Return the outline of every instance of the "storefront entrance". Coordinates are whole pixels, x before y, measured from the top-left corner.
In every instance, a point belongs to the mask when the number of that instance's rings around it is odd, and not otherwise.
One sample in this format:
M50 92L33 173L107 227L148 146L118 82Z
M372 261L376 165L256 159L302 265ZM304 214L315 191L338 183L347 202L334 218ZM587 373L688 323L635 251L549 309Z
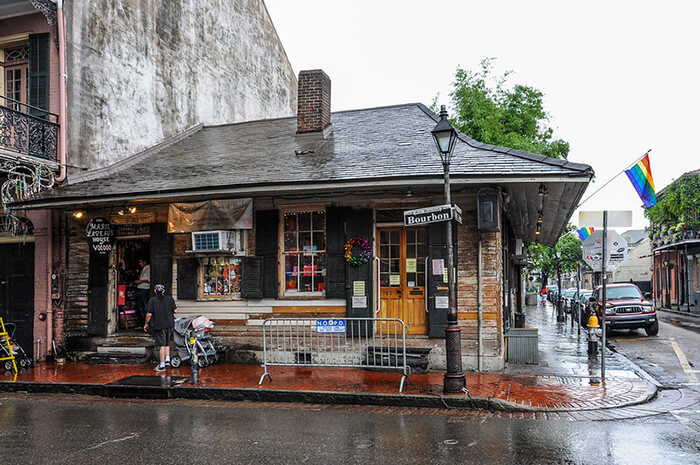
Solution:
M141 268L138 260L142 260L150 265L150 237L140 237L122 238L118 237L116 243L116 262L117 266L116 287L116 297L118 316L117 330L122 331L140 330L144 326L143 307L137 281L140 277ZM152 282L146 292L148 298L150 298L150 289L152 289Z
M30 357L34 354L32 341L33 335L34 309L34 243L17 244L0 245L0 315L5 323L11 322L16 325L15 339Z
M397 228L378 228L380 269L380 305L379 318L400 318L408 327L408 334L428 335L428 314L426 308L426 273L427 251L427 229L423 227L413 228Z

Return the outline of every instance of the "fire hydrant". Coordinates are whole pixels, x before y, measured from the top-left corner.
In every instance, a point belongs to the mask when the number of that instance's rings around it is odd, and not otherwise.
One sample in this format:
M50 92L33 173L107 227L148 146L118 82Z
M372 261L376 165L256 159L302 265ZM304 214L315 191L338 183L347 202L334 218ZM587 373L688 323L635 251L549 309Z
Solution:
M598 320L597 316L595 314L591 314L588 320L588 355L591 356L597 355L598 351L599 343L601 335L601 331Z

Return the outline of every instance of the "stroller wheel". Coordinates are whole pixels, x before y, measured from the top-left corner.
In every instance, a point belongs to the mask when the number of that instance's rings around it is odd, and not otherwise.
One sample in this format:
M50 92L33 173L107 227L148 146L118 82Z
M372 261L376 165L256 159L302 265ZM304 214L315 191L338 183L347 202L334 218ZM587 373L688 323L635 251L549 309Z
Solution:
M171 367L176 368L180 367L181 363L181 358L178 356L173 356L170 361Z
M6 371L11 371L13 370L13 366L12 362L8 360L9 361L5 361L4 366Z
M207 362L205 358L204 357L200 357L199 359L198 357L198 361L197 363L200 368L206 367L207 366Z
M27 368L31 366L31 360L27 357L23 357L19 359L19 366L22 368Z

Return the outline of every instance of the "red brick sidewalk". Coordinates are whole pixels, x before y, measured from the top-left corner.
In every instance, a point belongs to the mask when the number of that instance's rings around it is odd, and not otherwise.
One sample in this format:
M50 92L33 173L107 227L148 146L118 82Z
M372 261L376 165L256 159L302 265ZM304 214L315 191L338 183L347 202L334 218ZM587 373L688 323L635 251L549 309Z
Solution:
M634 375L611 377L600 383L588 377L488 373L484 374L467 373L466 380L469 393L475 399L490 399L500 404L501 408L528 410L586 410L621 407L645 402L655 395L655 388ZM396 372L382 372L350 368L302 368L270 367L271 381L266 378L261 388L257 385L263 370L258 365L238 365L222 363L201 369L199 386L203 388L238 389L270 391L324 392L330 395L335 393L376 394L396 399L420 396L440 397L445 400L464 399L466 395L442 395L443 372L410 375L401 395L398 391L401 374ZM21 385L56 383L77 385L106 384L134 375L158 376L149 365L90 365L82 363L50 364L45 363L19 373L15 381ZM190 366L184 366L177 369L167 369L166 376L190 376ZM0 389L13 381L14 374L6 372L0 375Z

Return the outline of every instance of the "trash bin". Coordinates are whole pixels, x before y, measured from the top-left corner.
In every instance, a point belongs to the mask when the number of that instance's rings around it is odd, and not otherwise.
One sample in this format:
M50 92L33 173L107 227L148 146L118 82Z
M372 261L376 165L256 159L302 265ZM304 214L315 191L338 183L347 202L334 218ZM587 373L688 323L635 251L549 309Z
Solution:
M515 312L514 315L514 322L515 328L524 328L525 326L525 314L521 312Z
M535 293L527 293L525 299L525 305L528 306L533 306L537 305L537 294Z

